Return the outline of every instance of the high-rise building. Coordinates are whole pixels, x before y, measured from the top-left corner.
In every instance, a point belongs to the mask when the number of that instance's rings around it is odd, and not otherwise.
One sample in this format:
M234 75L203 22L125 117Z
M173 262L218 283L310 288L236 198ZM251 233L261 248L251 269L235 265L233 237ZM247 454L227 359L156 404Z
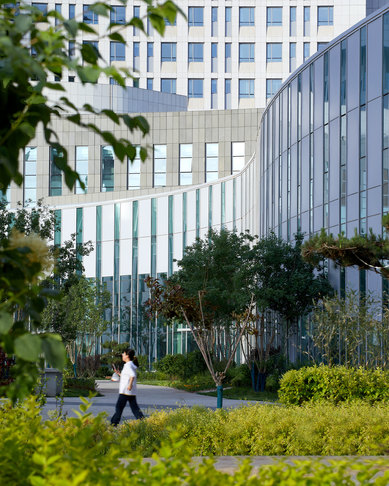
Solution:
M173 26L167 23L164 38L155 33L150 23L146 22L146 35L136 28L130 27L123 32L127 45L104 38L99 40L97 47L102 57L108 62L136 70L136 80L128 80L131 86L188 96L188 110L254 108L264 108L267 102L289 75L310 56L349 27L365 17L367 5L373 0L295 0L291 2L272 0L260 2L253 0L219 0L210 2L203 0L181 0L177 2L187 18L179 15ZM104 34L112 23L123 24L133 17L145 18L147 5L139 0L129 1L126 6L110 0L113 9L109 19L92 13L88 8L91 0L82 2L50 0L32 4L60 11L63 16L83 20L94 28L100 34ZM87 33L82 33L82 42L96 42L95 37ZM99 82L108 84L111 80L102 78ZM375 0L374 6L382 2Z

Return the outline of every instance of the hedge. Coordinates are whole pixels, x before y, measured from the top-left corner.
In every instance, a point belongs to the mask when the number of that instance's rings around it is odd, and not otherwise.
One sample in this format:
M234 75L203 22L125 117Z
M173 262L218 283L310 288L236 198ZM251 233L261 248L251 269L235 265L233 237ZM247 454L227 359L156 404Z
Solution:
M299 405L306 402L313 402L327 400L336 404L342 402L350 402L354 400L362 400L372 404L376 402L385 401L389 400L389 371L385 371L381 369L347 368L343 366L330 367L326 366L315 366L313 367L305 367L298 370L291 370L284 374L280 381L279 397L281 402L288 405Z

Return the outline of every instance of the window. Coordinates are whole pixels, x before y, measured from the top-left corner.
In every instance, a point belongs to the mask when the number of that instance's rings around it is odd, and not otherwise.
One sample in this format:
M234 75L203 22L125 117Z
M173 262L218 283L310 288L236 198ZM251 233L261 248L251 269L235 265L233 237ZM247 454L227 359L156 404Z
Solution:
M290 7L290 36L296 36L296 12L297 8L294 6L292 7Z
M171 22L169 20L165 18L164 21L166 26L176 26L177 24L177 19L175 18L173 23L169 23Z
M172 79L164 78L166 79L161 79L161 92L176 94L176 79Z
M75 192L77 194L82 194L87 193L88 183L88 146L76 146L76 161L75 166L76 170L80 176L81 181L85 184L85 190L81 188L80 184L78 180L76 181Z
M170 43L162 42L161 45L161 62L175 62L176 60L176 43Z
M255 8L253 7L240 7L239 10L239 25L240 27L245 26L254 26L255 24Z
M148 42L147 45L147 72L153 72L153 44L152 42Z
M154 187L166 186L166 164L167 158L166 145L154 145Z
M125 11L126 11L124 6L111 6L112 9L110 13L110 22L113 24L125 24L126 21L125 16Z
M328 42L318 42L317 45L317 51L321 51L322 50L326 47L327 43Z
M231 71L231 43L226 43L225 46L225 71L226 73L230 73Z
M239 98L254 98L254 79L239 79Z
M273 97L280 87L282 83L282 80L280 79L267 79L266 82L266 98L268 99Z
M139 88L139 78L134 78L133 81L133 87L135 88Z
M245 143L243 142L232 142L232 162L231 166L232 170L232 174L235 174L239 172L244 168L245 162Z
M47 13L48 8L47 3L40 3L32 2L32 7L34 7L40 11L43 15L46 15Z
M203 79L188 79L188 97L191 98L203 98Z
M140 169L141 165L140 152L140 146L135 146L136 154L134 159L132 162L128 157L128 162L127 189L132 190L140 188Z
M218 7L212 7L211 12L211 36L217 36L218 30Z
M267 62L282 62L282 43L267 43Z
M326 26L333 25L333 6L318 6L318 26Z
M75 82L75 76L68 76L68 82Z
M218 44L216 43L212 43L211 46L211 72L217 72L217 56Z
M98 41L85 41L87 40L83 41L83 45L88 45L92 47L92 48L95 52L96 56L98 55Z
M188 23L189 27L198 26L203 26L203 7L189 7L188 12Z
M101 150L101 192L112 192L114 189L114 154L112 146L103 146Z
M310 56L310 44L309 42L305 42L303 46L303 55L304 63Z
M179 185L188 185L192 184L192 144L180 144L179 179Z
M61 15L61 6L63 5L59 4L55 4L55 12L60 15ZM59 23L59 19L55 18L55 25L57 26Z
M68 48L68 54L69 58L73 59L75 56L75 41L69 41Z
M49 182L49 196L62 196L62 173L55 163L57 159L63 158L63 153L59 151L54 147L50 147L50 151Z
M217 109L217 79L211 79L211 109Z
M239 46L239 61L240 63L247 62L254 62L255 60L255 44L253 43L240 43Z
M203 62L203 43L188 43L188 62Z
M151 78L147 78L147 90L153 90L153 79Z
M139 18L140 16L140 7L138 6L134 6L133 9L133 17L135 18ZM135 36L139 36L139 30L138 28L134 26L133 29L133 35Z
M119 84L117 80L112 77L109 78L110 84L111 85L117 85Z
M140 67L140 43L138 42L134 42L133 45L133 69L139 71Z
M292 43L290 43L289 50L289 71L292 72L296 69L296 43L294 42Z
M231 79L225 79L225 109L231 109Z
M90 5L83 5L83 22L87 24L98 24L98 15L91 10L90 9Z
M206 143L206 182L211 182L218 179L218 143Z
M227 37L231 37L232 33L231 19L232 15L231 14L232 12L231 7L226 7L225 10L225 36Z
M69 19L74 19L75 17L75 4L69 4Z
M23 193L24 206L28 206L36 203L37 197L36 193L37 185L37 173L36 169L37 159L37 147L25 147L24 152L24 170L23 189L24 195Z
M282 26L282 7L267 7L267 26Z
M310 7L304 7L304 36L310 36Z
M124 43L116 42L110 42L110 62L117 61L125 61L125 45Z

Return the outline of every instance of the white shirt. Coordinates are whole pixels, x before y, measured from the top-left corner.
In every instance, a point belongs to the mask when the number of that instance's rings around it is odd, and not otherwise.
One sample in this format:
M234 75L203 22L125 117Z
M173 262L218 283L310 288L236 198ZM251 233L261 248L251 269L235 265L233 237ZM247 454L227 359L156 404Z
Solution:
M132 361L130 361L125 363L120 375L119 394L132 395L136 395L137 391L137 387L136 385L137 381L136 372L137 368ZM132 377L134 378L131 391L128 389L129 382Z

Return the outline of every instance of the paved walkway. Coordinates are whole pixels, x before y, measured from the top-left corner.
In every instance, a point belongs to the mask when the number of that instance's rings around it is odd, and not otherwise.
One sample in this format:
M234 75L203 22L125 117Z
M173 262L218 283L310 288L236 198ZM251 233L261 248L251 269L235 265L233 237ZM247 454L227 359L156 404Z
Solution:
M137 384L138 394L137 400L140 407L145 414L148 415L157 410L168 409L174 409L185 406L189 407L198 406L203 406L207 408L216 409L217 398L188 392L167 387ZM97 380L97 389L103 396L93 398L89 411L95 415L101 412L106 412L110 418L114 413L118 392L118 383L112 382L105 380ZM69 417L77 416L73 410L77 410L82 402L78 397L65 397L63 402L62 411ZM49 411L57 409L60 405L60 400L55 398L48 398L46 404L43 408L43 417L47 417ZM245 400L239 400L223 399L223 408L233 408L246 405L253 402ZM121 420L129 420L134 418L129 407L126 407Z

